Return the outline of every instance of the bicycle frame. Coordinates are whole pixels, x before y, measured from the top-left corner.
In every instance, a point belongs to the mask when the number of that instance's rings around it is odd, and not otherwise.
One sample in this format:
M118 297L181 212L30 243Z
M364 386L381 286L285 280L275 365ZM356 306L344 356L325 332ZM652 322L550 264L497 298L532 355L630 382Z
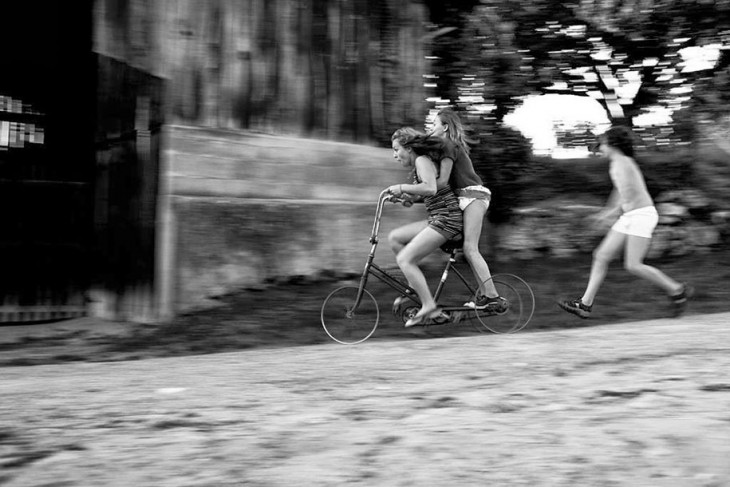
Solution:
M379 197L372 229L369 241L371 246L360 281L355 303L353 309L357 309L360 304L369 276L373 276L403 295L407 296L416 304L420 306L421 303L415 291L409 286L394 277L374 263L375 254L379 240L378 236L383 208L386 201L396 202L403 201L391 194L385 189ZM473 296L475 289L455 266L457 249L451 249L449 258L446 263L439 282L434 293L434 299L438 301L449 275L452 270ZM472 308L461 306L444 306L442 311L473 311Z

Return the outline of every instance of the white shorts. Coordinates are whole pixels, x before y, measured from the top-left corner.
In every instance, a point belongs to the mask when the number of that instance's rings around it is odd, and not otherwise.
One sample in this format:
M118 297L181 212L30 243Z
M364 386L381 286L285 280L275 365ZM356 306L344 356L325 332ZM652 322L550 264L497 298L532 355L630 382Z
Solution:
M653 231L657 225L659 218L657 210L654 206L648 206L625 212L611 228L615 231L629 235L647 238L651 238Z
M491 201L491 191L486 187L479 185L475 185L455 190L455 194L457 195L460 209L463 211L474 201L479 201L485 205L485 209L488 209Z

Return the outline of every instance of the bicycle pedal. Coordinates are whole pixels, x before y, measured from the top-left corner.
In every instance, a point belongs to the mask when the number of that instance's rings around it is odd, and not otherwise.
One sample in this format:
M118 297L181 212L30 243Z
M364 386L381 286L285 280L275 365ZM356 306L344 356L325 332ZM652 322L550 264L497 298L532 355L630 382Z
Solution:
M435 325L444 325L452 322L453 321L452 314L450 313L442 313L442 315L434 318L429 319L426 324Z
M454 324L457 324L461 322L465 316L465 312L461 311L454 311L450 313L451 318L450 322Z

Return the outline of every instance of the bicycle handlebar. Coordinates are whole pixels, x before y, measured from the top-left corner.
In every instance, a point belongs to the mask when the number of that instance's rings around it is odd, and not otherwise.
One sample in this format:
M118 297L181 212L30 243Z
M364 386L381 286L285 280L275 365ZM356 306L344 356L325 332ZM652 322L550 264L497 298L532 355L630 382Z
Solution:
M381 192L379 198L378 203L370 239L370 243L377 244L377 237L380 225L380 220L384 204L386 201L396 203L401 203L406 207L412 206L413 202L400 196L392 194L386 189Z
M386 190L381 193L381 199L394 203L400 203L404 205L402 206L408 207L412 206L413 202L408 199L406 199L401 196L393 194Z

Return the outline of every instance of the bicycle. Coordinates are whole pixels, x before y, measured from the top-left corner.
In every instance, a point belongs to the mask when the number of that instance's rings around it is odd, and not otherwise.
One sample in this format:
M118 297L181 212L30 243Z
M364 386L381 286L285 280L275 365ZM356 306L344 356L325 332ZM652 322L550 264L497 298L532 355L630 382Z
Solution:
M410 202L397 197L386 190L380 193L370 239L371 248L358 286L342 286L331 292L323 302L321 310L321 323L328 336L340 344L358 344L370 338L375 331L380 320L380 311L377 301L366 288L369 276L373 276L392 288L407 299L400 299L398 305L394 305L393 313L404 322L413 317L420 308L420 301L414 290L406 283L393 276L386 270L374 263L381 217L386 202L401 203L408 207ZM482 309L463 305L439 304L441 308L449 317L449 321L429 323L425 326L456 324L469 320L480 332L513 333L520 331L528 324L534 313L535 299L531 288L524 280L513 274L494 274L491 279L503 301L494 306L488 306ZM456 295L461 303L476 302L479 287L472 286L457 267L457 255L461 249L460 241L444 243L441 249L449 255L441 274L441 278L433 295L438 304L449 289L446 285L448 277L453 273L463 285L462 291Z

